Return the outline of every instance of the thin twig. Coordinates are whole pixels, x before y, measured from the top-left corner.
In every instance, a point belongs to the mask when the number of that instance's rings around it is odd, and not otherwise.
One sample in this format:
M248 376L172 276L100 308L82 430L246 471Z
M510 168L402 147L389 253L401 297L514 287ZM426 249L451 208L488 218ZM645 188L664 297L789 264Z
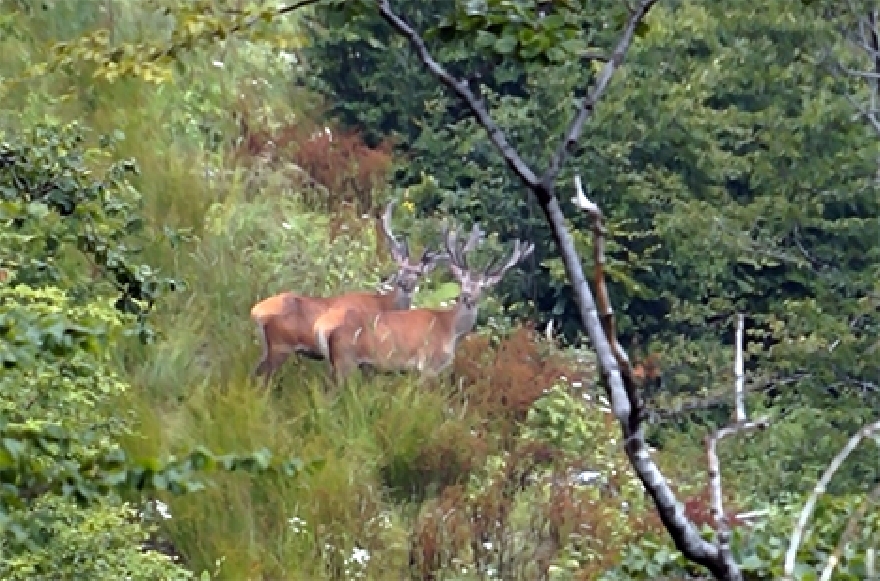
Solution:
M866 425L853 435L847 443L829 464L804 506L793 531L784 564L784 579L792 579L798 550L805 532L806 526L813 511L820 495L824 493L831 479L846 459L863 439L867 438L875 432L880 431L880 421Z
M765 429L769 424L769 420L765 418L755 421L747 421L744 399L744 386L745 380L743 358L744 314L738 314L735 343L734 373L735 377L735 422L706 436L705 441L707 455L709 490L711 501L711 511L715 525L715 529L719 551L731 559L733 558L730 552L730 526L723 505L722 480L720 462L717 452L717 444L723 439L741 432Z

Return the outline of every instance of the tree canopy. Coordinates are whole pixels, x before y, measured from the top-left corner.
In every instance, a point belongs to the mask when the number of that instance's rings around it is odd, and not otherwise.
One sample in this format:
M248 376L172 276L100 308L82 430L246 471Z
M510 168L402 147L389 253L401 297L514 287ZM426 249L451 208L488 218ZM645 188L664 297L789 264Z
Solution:
M303 0L280 6L263 1L107 0L83 10L70 3L20 0L1 7L0 150L0 355L4 547L10 579L61 572L47 557L80 530L109 528L137 512L128 505L159 494L180 517L158 527L198 566L187 568L132 549L155 532L152 524L118 527L116 561L106 571L70 568L66 574L139 570L149 575L252 575L306 574L352 575L352 560L319 547L362 547L407 531L410 563L425 579L463 559L474 576L542 574L560 579L714 575L723 579L831 576L866 575L880 465L871 445L844 447L878 417L878 202L877 7L871 2L703 2L698 0L601 2ZM246 379L249 305L276 291L328 294L372 285L388 263L370 219L390 199L401 200L395 220L424 248L436 244L441 222L480 222L494 251L517 238L535 242L535 252L517 273L512 271L482 308L475 342L457 350L455 376L468 403L447 418L439 395L419 395L422 427L398 417L414 385L370 378L397 386L390 396L325 393L320 364L300 363L281 394L257 394ZM547 561L496 557L464 545L432 515L445 504L519 511L546 492L546 521L510 554L549 551ZM222 569L234 526L203 516L248 495L254 507L234 509L274 522L268 503L282 498L292 514L319 485L329 487L305 518L312 534L264 553L261 543ZM603 532L572 529L586 498L559 484L560 473L592 464L626 472L626 488L610 479L605 485L637 508ZM794 520L828 463L843 448L849 453L817 505L816 526L805 536ZM548 480L531 492L500 492L492 483L515 480L533 459ZM418 304L445 304L458 289L441 273L426 279ZM707 454L702 443L754 419L767 428ZM629 460L627 467L588 451L583 429L590 426ZM744 400L734 398L737 320L745 314ZM401 529L367 530L366 505L397 515ZM765 507L760 524L717 513L722 501L739 508ZM592 404L575 403L571 375L589 369L585 392ZM555 329L559 343L520 335L534 327ZM591 541L620 545L615 568ZM173 427L148 447L153 416ZM431 456L455 458L453 475L430 463ZM663 377L644 381L647 362L660 360ZM797 571L784 551L802 535ZM313 555L315 569L290 567L303 554ZM401 422L399 442L385 431ZM258 530L271 539L281 523Z

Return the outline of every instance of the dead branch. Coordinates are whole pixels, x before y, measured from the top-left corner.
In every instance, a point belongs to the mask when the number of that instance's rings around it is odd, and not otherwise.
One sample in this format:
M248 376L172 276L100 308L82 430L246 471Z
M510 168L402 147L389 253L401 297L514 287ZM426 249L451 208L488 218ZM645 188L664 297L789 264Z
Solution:
M555 181L573 146L579 139L585 126L632 43L636 28L657 0L641 0L634 5L615 49L586 98L582 101L546 171L539 181L536 173L522 158L492 117L483 101L472 92L466 83L450 74L430 53L418 32L393 11L389 0L379 0L379 13L393 29L406 38L426 68L468 105L471 113L482 126L511 169L520 177L542 207L560 252L582 321L600 362L613 413L621 426L626 454L635 472L656 505L660 518L677 547L689 560L706 568L718 579L737 581L743 579L738 566L731 556L720 551L717 545L702 538L652 458L642 432L642 405L639 399L628 358L615 338L613 315L604 281L603 231L599 209L582 195L573 201L593 217L593 230L596 237L596 290L599 308L586 281L580 260L555 191Z
M733 559L730 549L730 528L728 520L723 508L723 497L720 461L717 454L717 445L724 438L743 432L764 429L769 425L769 420L748 421L745 409L745 382L743 354L744 315L738 314L737 319L734 372L735 376L735 414L733 423L707 436L705 441L707 450L709 489L712 507L711 513L715 522L715 529L719 551L729 559Z
M831 479L846 459L863 439L870 437L874 433L880 431L880 420L864 427L851 437L847 443L829 464L804 506L793 531L788 550L786 554L784 565L784 580L794 580L793 574L798 550L805 532L806 526L813 511L820 495L824 493Z
M604 277L604 229L602 225L602 215L597 205L588 199L583 190L580 177L576 175L575 182L576 195L572 202L593 217L595 278L594 286L602 318L603 329L623 376L627 400L632 408L626 424L631 435L627 438L626 449L636 471L657 506L661 519L675 541L677 546L688 558L697 562L682 546L693 552L695 548L712 556L706 559L713 566L705 565L718 579L741 579L741 574L729 547L729 526L723 511L720 472L720 466L715 449L718 440L740 431L763 428L767 425L766 420L755 422L745 422L744 397L744 379L742 355L742 330L743 318L740 314L737 335L737 355L735 364L737 421L732 425L722 429L707 439L711 491L713 495L713 514L716 521L717 543L709 543L699 537L692 523L682 514L683 510L668 487L659 487L656 482L645 480L649 475L662 477L657 466L643 458L647 451L641 429L642 405L633 380L632 368L624 351L617 341L613 318ZM684 535L697 535L695 539ZM608 381L607 368L605 374Z

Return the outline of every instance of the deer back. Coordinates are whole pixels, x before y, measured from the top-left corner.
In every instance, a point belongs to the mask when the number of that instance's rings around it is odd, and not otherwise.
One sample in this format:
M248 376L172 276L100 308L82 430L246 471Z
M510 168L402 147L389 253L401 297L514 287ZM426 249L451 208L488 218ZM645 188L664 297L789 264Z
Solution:
M379 369L393 370L416 369L420 371L435 372L441 368L450 360L455 338L455 310L413 309L406 311L389 311L372 314L349 311L345 313L343 323L333 331L329 340L328 351L334 364L340 359L347 360L349 364L369 364Z

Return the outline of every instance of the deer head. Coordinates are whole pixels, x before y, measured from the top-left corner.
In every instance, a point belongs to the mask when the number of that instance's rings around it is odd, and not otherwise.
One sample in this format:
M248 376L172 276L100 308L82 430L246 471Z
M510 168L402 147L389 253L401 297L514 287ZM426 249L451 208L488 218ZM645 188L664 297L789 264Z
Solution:
M529 256L534 251L534 244L515 240L513 252L503 264L497 255L484 270L478 271L471 270L467 262L467 256L477 245L485 233L475 224L466 242L459 247L457 243L457 231L446 229L445 234L445 246L450 258L450 270L460 286L457 308L461 313L457 327L471 329L475 322L478 303L483 291L499 283L507 271L519 262Z
M393 284L400 295L400 303L406 302L407 308L411 303L412 297L420 278L434 270L439 263L449 259L449 255L441 252L434 252L426 249L419 260L414 263L410 261L410 257L407 237L403 236L399 239L394 235L391 224L393 209L395 202L391 200L387 205L382 217L382 229L388 241L391 255L398 268L397 272L387 281Z

